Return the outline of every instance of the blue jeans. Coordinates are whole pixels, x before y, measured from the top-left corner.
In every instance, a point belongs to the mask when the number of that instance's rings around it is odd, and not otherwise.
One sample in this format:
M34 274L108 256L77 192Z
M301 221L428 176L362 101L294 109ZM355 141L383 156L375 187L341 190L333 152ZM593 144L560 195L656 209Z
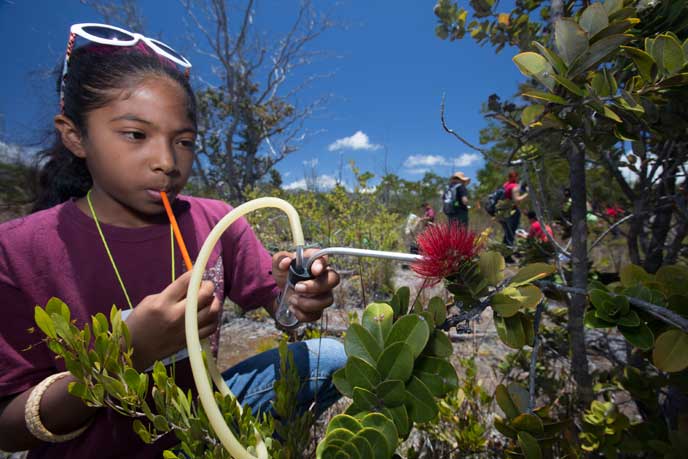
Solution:
M521 213L519 208L515 208L513 214L506 219L501 221L504 231L504 235L503 240L504 244L510 247L514 247L514 237L517 229L518 229L520 222Z
M292 343L288 345L301 378L301 386L297 395L297 410L299 414L308 410L312 403L316 401L315 412L316 418L341 397L332 383L332 374L347 363L343 345L340 341L330 338L322 338ZM225 371L223 377L231 390L242 405L249 405L254 413L272 411L272 402L276 396L272 385L279 377L280 357L277 349L272 349L245 360Z

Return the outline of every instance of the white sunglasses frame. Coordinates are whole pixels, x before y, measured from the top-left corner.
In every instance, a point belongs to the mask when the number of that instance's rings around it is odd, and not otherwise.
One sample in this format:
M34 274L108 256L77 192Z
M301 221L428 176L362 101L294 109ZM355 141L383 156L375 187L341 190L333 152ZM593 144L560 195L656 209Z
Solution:
M193 66L187 59L170 46L158 40L150 38L138 33L128 31L124 29L106 24L96 23L80 23L74 24L70 27L70 32L95 43L103 44L113 46L134 46L138 41L142 41L157 53L163 56L181 66L189 69ZM131 36L131 40L117 40L107 39L90 34L83 29L87 27L101 27L119 32L123 34ZM160 45L164 46L176 52L181 59L174 56L165 51Z

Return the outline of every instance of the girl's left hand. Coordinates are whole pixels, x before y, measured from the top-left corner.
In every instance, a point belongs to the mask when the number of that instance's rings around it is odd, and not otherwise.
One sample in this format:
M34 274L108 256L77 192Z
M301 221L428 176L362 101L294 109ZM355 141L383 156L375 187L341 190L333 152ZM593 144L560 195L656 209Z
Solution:
M299 322L311 322L320 318L324 309L333 303L333 295L332 290L339 284L340 278L336 271L327 265L327 256L315 260L311 267L311 272L315 278L307 281L298 282L295 286L295 292L289 299L291 308ZM290 263L296 257L294 252L278 252L272 257L273 271L273 276L279 287L283 289L286 282ZM305 249L304 258L308 257L319 249Z

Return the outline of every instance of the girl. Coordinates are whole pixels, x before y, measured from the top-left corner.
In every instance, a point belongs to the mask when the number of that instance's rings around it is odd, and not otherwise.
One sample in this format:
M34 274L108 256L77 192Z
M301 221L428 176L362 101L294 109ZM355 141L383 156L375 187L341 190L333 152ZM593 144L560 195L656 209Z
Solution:
M209 231L231 208L222 202L180 195L193 167L197 111L188 78L176 67L191 67L187 60L162 43L106 25L84 24L72 26L64 70L58 81L62 111L54 119L57 137L54 146L45 152L35 213L0 225L0 298L5 316L0 325L0 449L10 451L30 449L29 458L161 457L161 451L176 442L167 436L153 445L145 445L133 432L131 420L106 409L92 409L67 393L67 386L74 378L64 373L62 361L56 361L37 335L26 332L33 326L33 308L56 296L67 303L79 327L100 311L107 314L113 303L132 312L125 318L132 336L134 364L140 370L184 348L185 296L191 273L180 274L182 262L161 202L160 191L165 191L173 201L173 209L192 257L196 256ZM271 258L244 219L233 224L215 248L198 300L199 335L206 338L216 332L223 299L227 296L245 309L265 307L272 313L276 308L275 299L284 283L292 254L281 252ZM329 376L346 361L342 345L335 340L322 340L318 366L317 343L303 342L291 347L305 384L298 396L304 407L316 397L321 411L338 398ZM274 350L238 364L223 375L235 394L255 410L268 410L279 357ZM315 321L332 301L332 290L340 279L321 259L313 264L315 279L297 284L291 305L299 321ZM184 388L192 385L188 359L176 363L177 383ZM77 35L91 42L72 50Z

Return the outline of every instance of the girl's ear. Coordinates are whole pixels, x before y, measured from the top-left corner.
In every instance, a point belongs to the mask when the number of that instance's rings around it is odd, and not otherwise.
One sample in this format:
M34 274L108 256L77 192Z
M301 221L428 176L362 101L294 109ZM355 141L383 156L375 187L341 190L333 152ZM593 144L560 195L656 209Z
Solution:
M76 156L83 159L86 159L86 150L83 145L83 138L79 129L70 118L62 114L61 114L54 117L54 126L60 133L62 144Z

